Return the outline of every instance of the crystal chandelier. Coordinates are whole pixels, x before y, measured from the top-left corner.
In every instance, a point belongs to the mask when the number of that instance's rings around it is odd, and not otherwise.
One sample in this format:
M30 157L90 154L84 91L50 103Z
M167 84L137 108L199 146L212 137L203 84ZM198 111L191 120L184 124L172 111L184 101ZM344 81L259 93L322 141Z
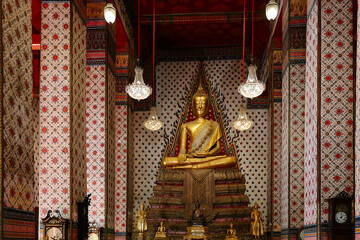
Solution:
M135 78L133 83L128 85L127 85L125 90L130 96L130 97L139 101L140 100L146 99L151 93L152 92L152 88L144 83L143 76L143 70L139 65L135 67Z
M164 123L160 120L158 118L156 111L156 107L152 106L154 107L151 107L150 115L148 119L143 123L145 127L146 128L152 131L156 131L163 127Z
M238 88L239 93L241 93L244 97L249 98L253 98L257 97L261 95L265 89L265 84L261 82L257 79L256 72L257 68L256 65L252 64L248 67L248 76L246 82L241 84L240 85Z
M145 127L146 128L152 131L156 131L163 127L164 123L160 120L159 120L156 112L156 108L154 105L151 109L149 118L143 123ZM153 91L155 88L155 0L153 0ZM155 98L154 93L153 92L152 101L154 104Z
M233 126L238 130L245 131L243 130L248 130L253 125L253 121L247 118L246 110L244 106L241 106L239 115L237 120L235 122L234 120Z
M116 10L112 3L107 3L104 9L104 17L107 23L112 24L115 22L116 18Z
M276 16L277 17L279 9L279 6L275 0L270 0L268 4L266 6L266 16L269 21L275 20Z

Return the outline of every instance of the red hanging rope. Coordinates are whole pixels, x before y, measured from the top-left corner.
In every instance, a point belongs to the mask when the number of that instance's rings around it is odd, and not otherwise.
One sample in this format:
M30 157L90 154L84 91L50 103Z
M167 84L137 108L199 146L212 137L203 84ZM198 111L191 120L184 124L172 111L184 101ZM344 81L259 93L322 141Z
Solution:
M154 87L155 81L155 0L153 0L153 74L152 72L153 76L153 88L152 91L153 89L152 99L154 103L154 99L155 85Z
M254 0L252 0L252 59L254 55Z
M243 82L245 83L244 67L245 61L244 62L245 56L245 9L246 11L245 5L246 1L244 1L243 19L243 72L242 70L243 76Z
M140 0L138 0L138 59L140 59Z

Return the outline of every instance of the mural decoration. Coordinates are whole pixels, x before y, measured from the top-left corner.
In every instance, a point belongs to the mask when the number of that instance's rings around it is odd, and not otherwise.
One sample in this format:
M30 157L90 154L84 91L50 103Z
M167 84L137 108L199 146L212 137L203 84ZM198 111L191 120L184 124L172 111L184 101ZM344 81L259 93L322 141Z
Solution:
M34 114L32 104L33 99L32 94L33 85L32 74L32 36L31 13L31 2L25 2L20 4L16 1L8 0L2 2L3 10L2 34L3 38L3 72L4 70L2 90L4 95L3 104L3 157L4 177L3 181L4 190L3 201L5 207L20 209L28 211L34 211L35 205L35 190L34 147L34 136L33 132Z

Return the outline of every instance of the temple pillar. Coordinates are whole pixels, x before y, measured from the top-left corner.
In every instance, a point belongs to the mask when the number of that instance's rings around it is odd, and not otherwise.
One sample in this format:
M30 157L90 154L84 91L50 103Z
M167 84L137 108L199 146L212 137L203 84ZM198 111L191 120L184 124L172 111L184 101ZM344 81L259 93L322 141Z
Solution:
M128 83L128 78L129 56L130 51L129 46L129 42L120 17L116 17L116 22L116 72L115 76L116 80L115 106L115 141L116 145L115 150L115 240L126 239L127 219L127 210L128 186L128 163L127 159L128 151L128 101L128 97L125 91L125 88Z
M305 92L305 48L306 18L306 0L290 0L283 3L283 17L282 21L283 33L283 46L282 51L283 55L282 70L283 77L282 82L282 141L281 188L281 239L296 239L300 228L303 226L303 192L304 180L303 176L304 172L303 162L304 140L304 117L305 107L304 109L305 100L304 96Z
M37 206L37 188L35 184L36 178L36 174L34 144L35 115L34 114L32 88L33 90L32 46L31 1L23 2L19 3L14 1L3 0L1 7L1 14L2 18L0 39L1 37L1 55L2 59L1 74L1 129L0 142L1 148L0 171L0 239L17 238L30 238L34 236L36 231L35 209ZM19 229L23 228L22 233Z
M268 235L270 239L280 239L281 235L281 164L282 134L281 136L282 128L282 97L281 93L282 81L282 70L281 72L282 53L281 49L276 49L271 52L270 63L271 71L269 79L271 87L270 88L270 97L268 117L268 136L272 136L268 142L268 178L268 195Z
M69 219L70 223L68 231L69 239L77 239L77 231L76 227L78 220L77 202L83 200L86 195L86 163L85 158L86 154L85 139L85 96L86 32L86 26L84 20L86 6L68 1L43 1L41 12L42 17L41 48L42 52L40 62L41 69L40 76L41 81L40 90L40 149L39 178L39 204L40 220L46 216L49 210L54 211L58 210L63 218ZM44 237L43 233L39 236Z
M308 9L307 34L306 39L307 43L306 62L305 110L305 151L304 155L305 167L304 222L306 239L329 239L326 233L329 216L329 208L327 199L332 198L343 192L351 196L354 192L354 149L353 145L354 139L354 83L353 79L354 71L353 54L354 50L353 19L353 11L354 5L353 1L316 1L308 1L307 11Z
M355 186L357 186L355 189L355 238L356 240L360 239L360 182L360 125L359 127L360 121L360 105L359 101L360 91L360 73L359 69L360 65L360 39L357 37L356 55L356 59L353 60L356 61L356 66L357 66L355 75L356 77L356 81L355 85L356 87L355 91L356 97L356 102L355 104L356 108L354 113L356 117L355 120L356 127L355 136L355 142L354 146L355 150L355 165L354 169L355 177ZM357 8L357 36L360 32L360 11L358 6Z
M87 51L86 83L86 130L87 134L86 139L87 154L86 158L87 164L87 188L88 194L91 194L91 204L89 208L89 222L98 224L96 225L103 229L102 238L107 239L114 239L115 219L115 126L114 122L115 118L115 44L116 24L111 25L107 24L103 16L103 12L106 2L92 2L87 4Z

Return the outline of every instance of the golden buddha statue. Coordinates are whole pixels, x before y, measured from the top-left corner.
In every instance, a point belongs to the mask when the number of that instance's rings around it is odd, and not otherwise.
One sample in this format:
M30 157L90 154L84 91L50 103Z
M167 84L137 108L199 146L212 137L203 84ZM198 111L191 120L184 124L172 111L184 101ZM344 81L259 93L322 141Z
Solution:
M163 221L161 221L160 226L158 228L154 239L157 240L164 239L168 239L166 232L166 229L163 225Z
M258 210L259 207L257 203L255 202L253 209L254 207L254 209L251 214L251 227L250 232L255 238L255 240L259 240L261 236L265 235L264 234L263 227L263 221L261 212L259 211Z
M145 233L143 232L147 231L147 222L146 211L144 209L144 204L141 204L140 206L140 210L137 215L137 229L139 233Z
M180 169L195 169L200 168L204 169L209 168L224 168L236 166L237 159L234 157L223 155L219 155L221 150L220 141L222 136L219 123L214 121L205 119L209 109L209 99L200 82L199 88L192 98L193 110L196 116L195 120L183 124L180 129L180 154L176 157L165 157L163 160L163 165L165 168ZM190 139L190 146L188 152L186 152L186 145L188 136Z
M230 229L227 229L226 240L238 240L238 237L236 235L236 229L233 229L233 223L230 223Z

